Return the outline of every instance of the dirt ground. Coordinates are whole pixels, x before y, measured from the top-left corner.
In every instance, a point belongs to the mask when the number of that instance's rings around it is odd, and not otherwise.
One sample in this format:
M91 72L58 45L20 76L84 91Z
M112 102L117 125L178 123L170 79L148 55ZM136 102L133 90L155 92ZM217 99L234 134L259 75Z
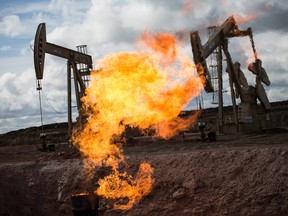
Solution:
M194 135L187 136L185 141L181 136L168 140L163 140L147 138L137 138L124 148L129 173L133 175L137 172L140 162L144 160L148 161L154 169L153 176L155 180L151 193L127 211L117 211L106 207L113 202L99 197L100 206L99 213L106 216L123 215L132 216L151 215L160 216L179 215L183 216L230 215L254 215L269 216L288 215L288 132L284 130L269 133L245 134L234 136L218 136L216 142L202 142L196 139ZM60 149L56 149L56 152L39 152L34 145L12 146L0 146L0 216L28 215L55 216L73 215L71 207L71 195L77 193L96 188L98 179L107 171L97 167L93 181L86 182L87 178L83 172L82 161L79 155L66 146L62 144Z

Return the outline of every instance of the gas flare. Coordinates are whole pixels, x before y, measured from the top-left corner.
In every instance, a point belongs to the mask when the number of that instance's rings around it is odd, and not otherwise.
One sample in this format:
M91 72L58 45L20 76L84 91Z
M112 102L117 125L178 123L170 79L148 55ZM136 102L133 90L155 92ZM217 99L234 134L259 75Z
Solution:
M115 204L114 208L123 210L128 209L151 191L154 180L152 176L154 170L148 162L142 162L135 180L125 171L119 171L119 163L125 163L120 142L116 143L114 138L123 133L126 125L142 129L153 128L157 131L157 135L167 139L185 129L195 122L197 114L182 120L177 117L183 108L196 96L200 93L203 87L199 78L194 76L195 65L185 54L181 53L181 47L175 36L169 33L157 33L153 34L145 31L138 42L139 48L136 52L122 52L112 54L97 62L98 70L92 72L90 85L86 90L86 95L82 99L87 117L87 122L83 130L75 135L73 139L84 156L95 166L102 166L111 167L112 173L99 181L99 188L94 192L111 200L120 200L120 204Z
M109 199L118 199L121 201L126 198L128 198L128 203L124 205L122 204L115 204L114 207L116 209L126 210L131 208L135 202L138 202L142 197L146 195L151 191L154 180L151 175L153 173L153 169L149 163L143 161L140 166L138 173L135 180L131 179L133 178L125 172L120 174L117 170L103 179L100 179L99 182L100 187L97 190L97 194L104 196Z
M185 1L182 8L182 13L183 11L184 15L186 15L191 12L193 7L192 8L192 3L188 1Z
M255 14L243 15L239 13L233 13L233 15L235 19L238 24L245 24L255 19L256 19L256 15Z

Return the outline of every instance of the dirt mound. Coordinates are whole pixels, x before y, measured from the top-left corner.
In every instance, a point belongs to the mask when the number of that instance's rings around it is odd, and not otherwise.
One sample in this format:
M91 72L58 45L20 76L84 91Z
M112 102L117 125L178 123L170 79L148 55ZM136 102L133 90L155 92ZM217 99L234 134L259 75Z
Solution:
M287 143L271 146L226 147L199 149L192 148L193 144L189 143L184 146L176 148L168 147L168 151L162 151L164 147L150 150L145 146L140 150L134 150L132 146L127 154L128 171L134 176L141 160L147 160L154 168L155 183L151 193L127 211L117 211L106 207L114 202L100 197L100 215L110 216L123 215L136 216L143 215L188 215L270 215L288 215L288 209L288 169L287 165L288 159L288 148ZM82 192L88 188L93 189L97 188L97 180L105 171L97 170L93 181L87 182L87 178L82 169L82 161L76 158L68 159L61 154L57 157L54 153L53 157L42 156L36 160L25 162L4 163L0 164L0 215L72 215L70 196L75 193ZM248 142L246 138L241 141ZM267 136L262 139L267 141Z
M50 134L49 139L53 140L57 139L59 143L60 142L67 142L67 132L68 124L64 122L65 123L57 123L45 125L42 126L44 127L31 127L14 131L9 132L4 134L0 134L0 146L6 146L25 145L29 145L41 143L40 135L41 133Z

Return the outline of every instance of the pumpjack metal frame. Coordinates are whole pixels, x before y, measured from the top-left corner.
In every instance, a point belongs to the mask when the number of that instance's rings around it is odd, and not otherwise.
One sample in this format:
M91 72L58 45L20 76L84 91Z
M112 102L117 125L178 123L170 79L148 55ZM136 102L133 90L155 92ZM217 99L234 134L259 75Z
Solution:
M46 53L63 58L67 59L67 91L68 113L68 136L69 142L71 137L73 124L72 119L72 87L71 80L74 79L74 83L76 98L78 114L79 114L78 118L82 119L82 103L81 99L85 94L85 90L88 84L87 79L90 75L90 73L93 68L92 57L88 54L70 49L54 44L47 42L46 37L46 28L45 23L40 23L37 29L34 42L34 64L37 82L38 84L37 91L42 89L40 80L44 79L43 78L45 55Z
M222 49L226 57L229 81L230 86L234 117L234 123L236 124L238 133L238 125L239 121L236 101L235 90L238 92L241 101L240 105L243 107L247 107L251 106L256 113L257 104L256 99L260 99L259 100L266 111L270 111L271 107L268 98L262 84L262 82L268 86L271 84L265 70L262 66L262 61L258 59L253 37L252 29L250 27L245 30L240 30L235 20L231 15L223 24L216 28L215 32L210 37L206 43L202 45L198 31L190 32L191 48L192 48L193 58L196 65L197 72L204 86L204 88L207 93L214 92L210 74L207 67L206 60L213 51L218 48L218 57L217 61L218 67L218 72L222 77ZM250 91L244 91L236 74L234 69L234 65L230 54L228 50L228 39L235 37L246 37L247 35L250 39L255 59L255 62L251 63L248 68L252 73L256 75L256 86L251 86ZM218 86L221 87L218 92L219 92L219 131L222 131L223 125L223 114L222 110L223 104L222 95L222 79L220 76Z

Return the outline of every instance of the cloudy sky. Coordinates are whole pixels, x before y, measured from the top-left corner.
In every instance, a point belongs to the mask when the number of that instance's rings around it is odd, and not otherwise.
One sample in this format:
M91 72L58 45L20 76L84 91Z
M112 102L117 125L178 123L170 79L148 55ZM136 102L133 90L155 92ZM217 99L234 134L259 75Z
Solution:
M0 0L1 5L0 12L0 133L28 127L41 125L38 93L36 89L36 81L33 62L33 46L35 33L39 23L45 22L48 42L75 49L77 45L86 44L94 62L114 52L125 51L133 51L135 47L135 41L144 30L177 33L199 30L203 44L207 39L207 26L220 24L233 14L241 29L252 27L257 51L270 78L271 83L269 87L265 87L270 101L287 100L288 69L288 5L286 0L186 0L86 0ZM42 82L43 92L41 93L44 124L67 121L66 82L66 60L52 56L46 55L44 78ZM248 38L230 40L231 53L233 60L241 62L242 69L247 76L249 84L253 84L255 79L247 70L247 62L252 59L251 52L251 46ZM228 90L224 95L224 101L226 105L231 104L229 97L229 89L224 77L224 88ZM205 107L211 107L211 94L203 94ZM186 53L193 58L189 41L187 41ZM196 100L192 100L186 109L196 108ZM251 21L242 23L242 19Z

